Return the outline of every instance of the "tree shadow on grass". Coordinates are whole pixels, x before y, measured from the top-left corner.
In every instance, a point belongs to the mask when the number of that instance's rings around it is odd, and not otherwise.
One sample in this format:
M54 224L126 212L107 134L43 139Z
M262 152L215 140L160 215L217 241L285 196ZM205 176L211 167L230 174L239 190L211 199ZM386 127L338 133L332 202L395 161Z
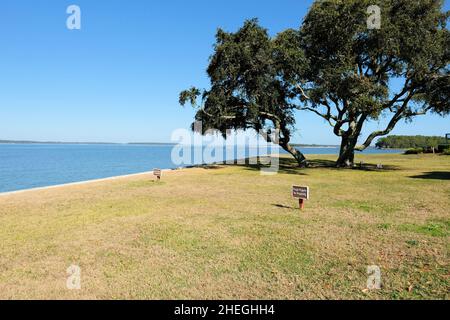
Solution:
M278 158L279 164L278 169L274 168L277 173L294 174L301 175L306 175L306 173L302 172L302 168L299 167L295 159L282 157L283 158ZM249 159L245 159L246 163L244 164L237 164L243 167L248 170L259 171L265 168L270 170L270 165L262 164L250 164ZM272 164L275 164L276 159L272 159ZM267 158L264 159L267 161ZM252 159L254 161L256 160Z
M377 172L381 172L392 171L400 170L402 169L398 166L392 165L382 165L382 168L379 168L378 169L377 164L370 164L366 163L362 164L356 163L356 166L352 169L356 170L369 171Z
M331 160L321 159L313 159L309 160L308 158L308 168L326 168L337 169L336 166L336 162Z
M361 162L355 162L355 166L352 168L336 168L336 162L331 160L318 159L308 160L309 165L307 166L310 168L326 168L340 170L354 170L371 171L378 172L389 171L400 170L400 166L390 165L384 165L380 168L378 168L378 164L374 164Z
M199 168L207 170L211 170L220 169L224 168L225 164L226 163L217 163L213 164L204 164L194 165L186 166L186 168Z
M424 173L420 175L410 176L410 178L418 179L422 179L441 180L450 180L450 172L436 171L432 171L434 172L424 172Z
M211 165L205 165L200 168L202 168L208 170L213 170L220 169L224 168L224 164L213 164Z
M388 171L401 170L399 166L389 165L383 165L382 168L378 168L377 164L373 164L361 162L356 162L353 168L336 168L336 162L332 160L322 159L308 159L308 164L307 168L311 169L318 168L325 168L335 170L355 170L379 172L384 172ZM262 161L258 161L254 158L249 158L242 160L235 160L234 163L220 162L209 164L203 164L187 166L187 168L200 168L208 170L214 170L223 168L230 165L243 167L247 170L260 171L265 168L270 172L270 166L265 163L276 164L275 159L271 159L271 163L267 157L261 157ZM275 172L280 173L302 175L308 175L303 170L306 168L299 167L297 162L294 158L286 157L278 158L279 163L278 168L272 168Z
M400 170L400 167L392 165L383 165L382 168L378 168L376 164L364 163L360 162L356 164L354 168L336 168L336 162L332 160L322 159L308 159L308 168L312 169L317 168L325 168L335 170L357 170L379 172L384 172L389 171ZM304 171L303 173L304 168L299 167L295 159L287 157L279 158L279 168L277 172L281 173L303 175L307 175ZM258 171L267 166L259 164L249 164L248 158L245 164L238 164L249 170L253 170Z

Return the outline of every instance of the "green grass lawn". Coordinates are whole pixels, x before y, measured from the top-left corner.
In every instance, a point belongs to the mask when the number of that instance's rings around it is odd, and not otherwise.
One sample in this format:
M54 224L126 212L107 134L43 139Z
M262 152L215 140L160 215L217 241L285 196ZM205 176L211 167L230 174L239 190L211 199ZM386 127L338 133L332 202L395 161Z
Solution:
M312 156L312 168L296 169L290 160L283 158L280 173L272 176L261 175L257 167L229 166L180 170L164 173L161 183L154 182L150 175L0 196L0 298L173 299L348 299L448 299L450 270L448 257L450 228L450 157L435 155L369 155L357 157L369 165L362 169L340 170L327 166L334 156ZM311 198L302 212L298 208L298 204L291 196L292 184L311 186ZM66 270L72 263L81 267L81 290L67 290L66 285ZM381 268L382 290L366 291L368 265L377 265ZM383 171L373 168L378 163L384 163Z

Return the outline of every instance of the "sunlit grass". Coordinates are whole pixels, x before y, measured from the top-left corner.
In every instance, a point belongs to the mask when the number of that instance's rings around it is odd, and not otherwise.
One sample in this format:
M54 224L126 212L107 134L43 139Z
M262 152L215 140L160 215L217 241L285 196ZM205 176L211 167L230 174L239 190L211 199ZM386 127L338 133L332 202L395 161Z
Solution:
M161 182L155 182L153 176L145 175L76 186L30 192L0 197L0 298L133 298L138 299L177 298L286 299L327 298L407 298L448 298L450 201L449 158L435 155L372 155L357 157L366 163L363 169L343 170L322 166L334 156L313 156L313 168L298 169L285 159L279 174L272 176L260 175L257 167L223 166L217 169L188 169L164 173ZM367 265L380 265L383 285L382 290L366 292ZM311 197L302 213L291 195L292 184L311 186ZM66 268L74 263L81 267L82 289L78 291L66 289ZM374 170L376 163L383 163L385 170Z

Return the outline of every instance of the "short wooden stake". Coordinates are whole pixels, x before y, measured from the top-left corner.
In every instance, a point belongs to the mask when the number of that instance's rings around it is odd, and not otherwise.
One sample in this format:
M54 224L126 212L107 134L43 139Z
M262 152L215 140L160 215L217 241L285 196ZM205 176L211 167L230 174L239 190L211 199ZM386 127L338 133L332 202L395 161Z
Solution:
M303 210L304 208L305 203L304 199L299 199L299 206L300 210Z

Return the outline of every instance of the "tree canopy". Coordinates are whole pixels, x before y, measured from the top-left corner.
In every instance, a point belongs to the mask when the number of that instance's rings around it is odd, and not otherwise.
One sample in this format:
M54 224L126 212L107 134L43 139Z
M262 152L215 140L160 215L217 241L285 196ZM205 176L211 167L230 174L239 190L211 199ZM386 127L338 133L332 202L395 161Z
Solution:
M294 113L296 106L291 103L291 99L295 97L290 85L283 75L284 70L289 58L285 54L288 50L283 47L286 43L285 39L290 33L283 33L273 39L269 37L267 30L258 25L257 20L253 19L245 22L243 26L235 33L229 33L219 29L217 33L213 56L211 57L207 72L211 82L211 88L207 90L201 90L194 87L180 93L180 104L190 103L198 109L194 120L202 122L203 133L211 129L219 130L225 137L227 129L253 129L260 133L270 142L278 143L281 147L293 155L301 166L305 163L304 155L290 145L291 134L295 124Z
M307 72L301 76L302 95L307 106L302 109L314 112L329 122L335 134L341 138L341 149L338 166L353 166L354 150L362 151L370 145L374 138L388 134L400 120L410 120L415 116L432 111L443 114L449 111L449 95L450 90L449 73L450 39L446 24L448 13L441 13L442 2L435 0L410 1L406 0L385 0L381 1L365 0L328 0L316 1L308 13L300 30L300 42L299 46L304 53L307 61ZM386 128L370 133L361 145L357 143L365 124L371 120L377 120L383 117L389 119ZM369 29L367 25L367 8L376 3L381 9L380 29Z
M180 93L180 104L190 102L198 108L195 119L203 122L204 130L214 128L223 133L228 129L250 129L261 130L270 139L270 133L276 132L280 145L294 156L300 163L304 163L304 156L288 144L295 124L294 111L301 110L311 112L321 117L331 126L333 133L341 139L340 155L337 161L337 166L353 166L355 151L363 151L378 137L389 134L399 121L410 121L416 116L432 112L444 115L450 112L449 100L450 84L449 70L450 50L450 36L446 24L449 16L449 12L442 13L442 1L438 0L317 0L313 4L299 29L287 29L271 39L265 29L259 26L256 20L247 21L235 34L218 29L213 55L207 71L211 81L211 88L207 90L192 88ZM372 132L358 145L359 140L367 122L387 119L387 126L383 129ZM380 28L369 28L367 22L370 17L369 6L378 5L380 9Z

